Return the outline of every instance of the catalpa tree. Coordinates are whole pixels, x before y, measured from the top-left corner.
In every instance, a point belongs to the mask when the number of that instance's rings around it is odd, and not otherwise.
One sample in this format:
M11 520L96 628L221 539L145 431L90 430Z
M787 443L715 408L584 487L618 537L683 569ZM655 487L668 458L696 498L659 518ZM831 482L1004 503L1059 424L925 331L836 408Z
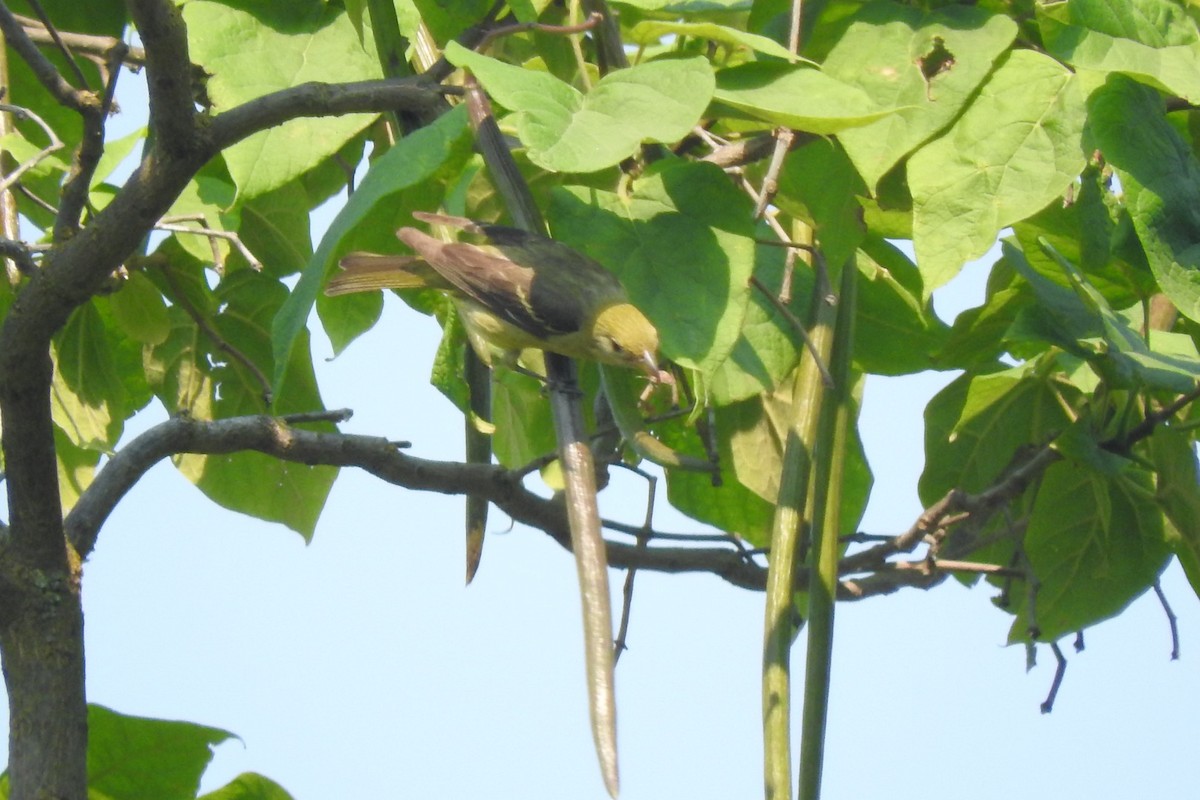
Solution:
M618 792L609 569L709 573L765 597L762 709L767 797L819 796L835 603L957 581L990 583L1013 644L1061 652L1056 643L1121 612L1176 559L1200 589L1200 499L1194 438L1200 370L1200 165L1196 162L1200 35L1193 6L1167 0L954 3L839 0L396 2L389 0L13 0L0 4L7 67L3 70L0 391L7 514L0 528L0 647L11 713L8 797L192 797L221 729L127 717L85 701L81 570L114 507L153 464L167 458L215 504L311 535L340 468L354 466L396 486L465 496L468 580L480 563L489 505L573 550L579 568L591 720L604 786ZM394 237L418 212L505 224L515 236L551 236L576 254L547 268L537 247L507 256L570 281L575 257L609 270L657 336L652 381L614 365L526 355L522 371L473 345L445 285L400 289L405 302L444 326L431 381L465 417L467 460L432 461L383 438L338 432L346 413L323 407L308 338L312 311L337 352L370 335L384 304L380 291L326 297L323 291L351 252L410 255ZM909 375L930 369L958 374L925 409L924 512L882 537L857 532L873 480L855 431L865 375ZM662 477L671 506L721 534L667 537L651 523L621 527L600 517L596 499L611 470L640 463ZM931 295L1002 237L983 302L948 325L932 313ZM147 127L119 139L106 135L128 73L143 74L149 96ZM247 775L208 797L286 797L268 778ZM318 246L310 247L310 212L335 196L345 201ZM155 405L170 419L134 436L124 434L129 418ZM808 638L804 677L792 688L791 646L801 632ZM790 699L804 693L798 757L789 741ZM592 332L585 306L556 325Z

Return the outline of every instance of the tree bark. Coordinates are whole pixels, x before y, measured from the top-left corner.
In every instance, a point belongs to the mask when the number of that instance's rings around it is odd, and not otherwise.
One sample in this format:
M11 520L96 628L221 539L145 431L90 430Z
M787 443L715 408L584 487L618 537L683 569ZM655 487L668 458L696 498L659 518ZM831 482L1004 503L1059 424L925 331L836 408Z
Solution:
M64 550L63 567L49 570L34 566L19 558L4 558L5 590L2 596L4 612L0 627L0 649L3 653L3 673L8 691L10 720L9 768L9 798L24 799L86 800L87 794L87 717L84 675L83 619L79 586L79 563Z

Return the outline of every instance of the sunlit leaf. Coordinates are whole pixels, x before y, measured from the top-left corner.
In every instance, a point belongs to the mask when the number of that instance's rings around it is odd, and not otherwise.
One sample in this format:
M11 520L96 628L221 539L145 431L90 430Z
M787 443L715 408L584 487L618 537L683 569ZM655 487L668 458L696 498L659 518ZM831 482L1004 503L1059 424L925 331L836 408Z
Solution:
M877 105L896 108L896 112L872 123L845 131L838 137L871 188L897 161L945 126L957 115L1015 37L1017 28L1011 18L964 5L949 5L930 11L888 2L865 4L825 59L824 68L826 74L862 89Z
M201 777L213 757L213 746L234 738L228 731L187 722L172 721L124 715L94 704L88 707L88 747L87 760L90 794L123 800L193 800L197 795Z
M311 81L338 82L382 77L375 54L364 49L349 18L339 7L315 0L299 0L273 9L251 0L193 0L182 7L188 27L192 59L211 73L205 88L219 112L270 93ZM316 120L299 118L252 136L224 151L224 158L242 196L252 197L287 183L336 153L346 142L374 119L374 114L352 114Z
M268 778L255 773L243 773L232 781L216 791L202 795L198 800L292 800L292 796L281 786Z
M880 105L859 88L838 80L815 68L774 62L752 62L718 72L714 99L762 121L819 134L833 134L849 128L865 125L894 112L894 107Z
M1081 141L1084 117L1080 87L1069 71L1050 58L1029 50L1016 50L1000 65L962 115L945 134L916 152L909 161L908 176L914 203L914 248L929 292L946 282L968 261L985 253L1005 226L1033 214L1063 194L1085 165Z
M591 172L611 166L632 155L642 142L673 142L687 135L700 118L713 92L713 71L705 58L654 61L608 73L586 95L548 73L519 68L473 52L453 43L445 53L456 66L469 68L498 103L515 113L518 134L532 162L548 170L562 172Z
M1105 0L1071 0L1058 9L1044 9L1040 22L1047 50L1051 55L1080 69L1126 73L1195 103L1200 98L1200 33L1182 5L1166 0L1125 0L1116 4Z

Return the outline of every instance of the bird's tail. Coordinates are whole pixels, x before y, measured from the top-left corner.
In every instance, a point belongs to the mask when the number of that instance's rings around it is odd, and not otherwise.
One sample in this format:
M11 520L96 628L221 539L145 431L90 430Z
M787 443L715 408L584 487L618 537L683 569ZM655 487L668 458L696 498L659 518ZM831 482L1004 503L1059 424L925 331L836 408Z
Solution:
M409 256L379 255L367 253L350 253L339 261L342 272L335 276L325 288L325 294L331 296L382 289L425 288L445 288L445 282L429 265L419 258Z

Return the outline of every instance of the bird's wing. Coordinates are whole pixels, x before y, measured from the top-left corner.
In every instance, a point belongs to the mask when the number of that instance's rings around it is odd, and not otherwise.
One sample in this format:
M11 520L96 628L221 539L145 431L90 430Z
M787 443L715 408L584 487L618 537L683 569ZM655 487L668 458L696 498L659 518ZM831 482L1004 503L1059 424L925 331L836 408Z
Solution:
M574 333L581 329L590 306L586 304L586 292L575 291L568 281L561 280L557 270L522 265L503 254L469 244L443 242L413 228L403 228L397 234L445 279L466 296L508 322L538 338L544 338Z

